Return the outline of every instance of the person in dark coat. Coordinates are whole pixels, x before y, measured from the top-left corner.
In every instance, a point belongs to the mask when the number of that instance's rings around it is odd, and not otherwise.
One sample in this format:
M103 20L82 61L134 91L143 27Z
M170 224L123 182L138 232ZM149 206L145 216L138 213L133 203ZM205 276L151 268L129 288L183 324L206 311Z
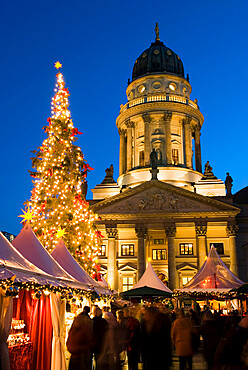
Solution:
M202 320L202 324L200 327L199 332L203 339L203 354L208 366L208 370L212 370L213 368L214 358L217 347L221 339L221 330L211 311L206 311L203 313Z
M241 370L248 369L248 366L244 362L242 355L244 347L247 343L248 339L248 314L239 323L236 327L233 326L225 335L220 342L217 348L215 355L214 361L214 365L213 369L216 370Z
M166 333L166 327L161 320L161 315L157 309L153 307L146 307L144 314L144 319L141 325L141 345L143 365L143 370L148 370L161 369L165 370L170 368L169 367L171 349L165 346L164 342L169 333Z
M92 353L93 331L93 323L89 316L88 316L87 312L84 311L77 316L76 316L71 327L68 335L67 344L68 351L71 353L71 356L69 364L69 370L91 370L92 366Z
M98 306L94 306L92 311L93 315L93 351L95 358L95 369L98 370L106 370L107 368L107 360L106 356L107 350L107 342L108 324L106 320L102 318L102 314L101 310Z
M131 309L125 308L124 313L126 319L127 335L127 347L128 365L128 369L131 370L138 370L138 366L140 353L140 324L138 319L133 316Z

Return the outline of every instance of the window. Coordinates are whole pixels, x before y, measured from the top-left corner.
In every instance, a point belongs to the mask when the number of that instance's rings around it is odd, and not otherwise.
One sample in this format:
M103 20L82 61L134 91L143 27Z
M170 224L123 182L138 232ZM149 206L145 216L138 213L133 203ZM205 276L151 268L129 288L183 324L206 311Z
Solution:
M190 281L192 277L182 277L182 281L183 285L187 284L188 282L189 281Z
M106 256L106 245L101 245L100 251L99 252L99 256Z
M144 151L140 151L139 154L139 166L144 166Z
M152 259L155 260L166 260L166 249L153 249L152 252Z
M123 278L122 282L123 292L128 290L132 288L134 284L134 278L132 277L123 277Z
M157 162L158 164L162 164L162 153L160 149L158 149L160 148L156 149L157 157Z
M122 245L121 246L121 256L134 256L134 244L124 244Z
M172 149L172 156L173 164L176 165L179 163L179 153L178 149Z
M180 243L180 255L193 255L193 244L191 243Z
M159 245L164 244L164 239L154 239L153 243L156 245Z
M210 249L212 245L214 246L218 254L224 254L224 244L222 243L210 243Z

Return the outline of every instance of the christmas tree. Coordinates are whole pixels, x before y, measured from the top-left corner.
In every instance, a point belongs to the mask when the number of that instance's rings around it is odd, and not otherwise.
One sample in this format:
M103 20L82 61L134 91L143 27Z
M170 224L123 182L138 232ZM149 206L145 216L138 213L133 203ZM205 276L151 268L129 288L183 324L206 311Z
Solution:
M52 99L51 116L47 119L48 125L43 128L47 136L40 147L32 152L36 155L32 158L32 166L34 170L30 174L34 178L31 199L25 203L27 209L23 218L28 219L35 233L43 245L51 252L57 244L61 237L70 251L88 273L95 275L98 269L97 259L100 243L100 234L94 226L97 216L89 209L89 205L85 199L87 188L86 176L88 171L92 169L85 160L81 149L74 144L81 133L74 127L69 109L69 93L60 70L61 65L58 61L54 66L59 70L56 75L57 81L55 88L55 94Z

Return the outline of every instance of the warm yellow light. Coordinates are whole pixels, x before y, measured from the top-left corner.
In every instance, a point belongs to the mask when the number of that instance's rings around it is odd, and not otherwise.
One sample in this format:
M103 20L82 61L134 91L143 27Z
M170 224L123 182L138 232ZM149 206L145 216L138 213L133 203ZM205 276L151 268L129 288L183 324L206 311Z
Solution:
M62 68L62 64L58 61L57 61L54 66L56 69Z
M60 227L57 231L56 236L58 238L60 238L64 236L65 234L65 229L62 229Z
M17 216L22 218L24 219L20 222L23 223L21 222L32 220L34 216L32 211L31 211L29 207L28 206L28 210L27 211L21 210L23 211L23 215L21 215Z
M151 262L151 257L148 257L148 262Z

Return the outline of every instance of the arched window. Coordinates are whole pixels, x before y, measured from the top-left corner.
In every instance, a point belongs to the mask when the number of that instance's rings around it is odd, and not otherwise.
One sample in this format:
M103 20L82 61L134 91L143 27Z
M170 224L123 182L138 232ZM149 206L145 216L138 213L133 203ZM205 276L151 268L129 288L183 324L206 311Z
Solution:
M179 153L178 149L172 149L172 156L173 164L176 165L179 163Z
M160 149L158 149L160 148L156 149L157 155L157 162L158 164L162 164L162 153Z

